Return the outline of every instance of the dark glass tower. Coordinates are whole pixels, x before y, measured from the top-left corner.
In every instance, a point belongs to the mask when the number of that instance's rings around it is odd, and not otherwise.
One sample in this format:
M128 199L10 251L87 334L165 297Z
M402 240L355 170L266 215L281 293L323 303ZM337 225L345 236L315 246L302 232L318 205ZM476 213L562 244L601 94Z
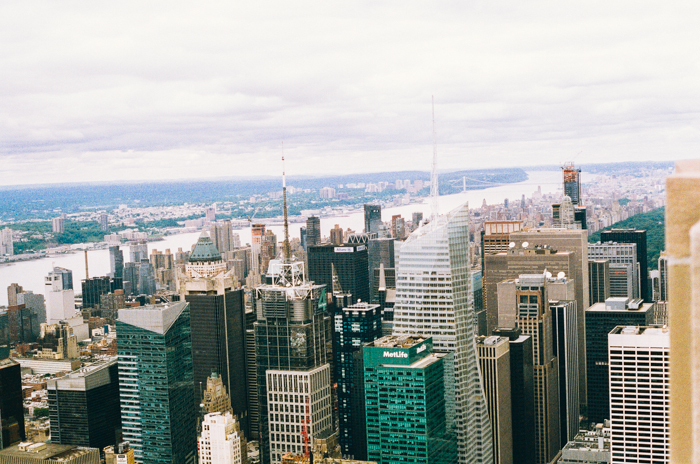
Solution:
M632 326L647 326L653 324L654 320L653 304L641 304L641 300L632 301L627 298L609 298L606 302L595 304L586 310L585 314L586 332L588 414L588 418L590 422L600 423L610 418L609 397L608 335L617 325Z
M287 392L296 394L282 396L289 404L283 405L276 403L269 409L267 376L284 372L292 376L310 373L330 364L332 357L331 319L327 312L326 287L303 281L303 263L282 263L282 272L272 284L262 285L254 289L254 303L258 321L254 325L255 337L259 410L260 421L259 426L262 463L278 462L283 453L290 450L301 454L303 443L296 440L302 434L279 434L278 427L288 425L270 423L279 417L279 408L291 407L294 411L302 405L292 404L292 397L296 400L304 396L292 391L292 385L286 387ZM290 445L283 442L290 438L299 445ZM277 398L278 393L271 393Z
M243 289L235 288L235 278L232 271L227 271L221 256L205 231L200 237L189 258L186 268L186 274L180 277L180 285L185 301L189 302L192 351L195 391L195 406L201 402L202 389L206 387L207 378L214 372L220 375L229 392L233 413L237 415L246 436L250 433L248 418L246 361L245 354L245 335L246 325Z
M393 269L395 266L395 255L394 250L395 240L391 238L371 238L367 244L368 252L369 274L371 280L370 293L371 302L377 303L377 291L378 281L375 276L375 273L379 268L382 263L385 269Z
M20 364L8 358L4 359L0 359L0 426L1 430L0 439L0 449L6 448L18 442L25 440L25 430L21 376L21 369Z
M610 297L610 262L606 259L599 260L593 259L589 259L589 302L591 305L603 302Z
M361 426L364 422L364 396L360 397L354 395L353 384L363 382L363 377L355 377L356 353L360 352L363 344L372 342L382 336L382 326L381 313L379 305L362 302L343 308L339 308L334 317L333 347L335 374L335 381L337 388L339 419L339 440L343 455L350 456L358 460L366 460L366 428Z
M113 357L105 361L89 365L61 378L48 381L47 385L52 443L89 447L102 449L117 442L118 432L121 427L119 387L117 358Z
M381 216L381 205L369 204L364 204L364 222L365 226L364 231L367 233L378 233L382 223Z
M581 198L581 189L580 176L581 170L574 167L574 163L569 163L562 167L563 175L563 181L564 195L570 197L573 205L579 205Z
M645 302L652 302L649 290L649 275L647 259L647 243L646 230L624 229L611 229L601 232L601 242L633 243L637 245L637 261L639 265L640 293Z
M321 236L320 217L312 216L307 219L306 226L306 242L307 250L309 246L317 245L321 243Z
M117 321L120 391L123 438L134 448L136 459L145 464L190 464L195 462L197 442L191 341L190 336L190 317L189 302L121 309Z
M327 289L332 289L333 280L332 267L334 267L338 277L340 285L344 293L352 294L352 302L362 301L368 303L370 296L368 268L368 253L366 244L344 244L341 246L327 245L309 246L307 255L308 261L308 271L309 279L315 283L325 285Z
M122 279L123 277L124 261L123 252L118 245L109 247L110 263L110 271L114 279Z

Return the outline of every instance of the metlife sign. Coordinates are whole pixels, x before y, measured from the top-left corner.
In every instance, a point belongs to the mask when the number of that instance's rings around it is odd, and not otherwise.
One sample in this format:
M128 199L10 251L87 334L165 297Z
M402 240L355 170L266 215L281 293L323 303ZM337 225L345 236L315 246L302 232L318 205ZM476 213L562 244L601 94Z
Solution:
M401 351L384 351L383 353L383 357L386 358L408 358L408 353Z

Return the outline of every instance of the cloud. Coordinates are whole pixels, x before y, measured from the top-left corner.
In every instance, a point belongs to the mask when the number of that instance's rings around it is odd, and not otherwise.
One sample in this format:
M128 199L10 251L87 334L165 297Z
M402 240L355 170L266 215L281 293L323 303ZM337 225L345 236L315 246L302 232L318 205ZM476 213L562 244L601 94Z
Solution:
M700 92L697 84L699 31L695 23L700 6L688 4L641 5L637 2L439 2L428 7L424 2L353 2L338 5L318 2L132 2L6 2L0 3L0 100L0 184L121 179L171 178L266 174L280 157L283 140L291 174L401 169L428 169L432 145L431 95L435 95L435 115L440 165L444 168L474 168L515 165L559 163L583 152L577 163L697 157Z

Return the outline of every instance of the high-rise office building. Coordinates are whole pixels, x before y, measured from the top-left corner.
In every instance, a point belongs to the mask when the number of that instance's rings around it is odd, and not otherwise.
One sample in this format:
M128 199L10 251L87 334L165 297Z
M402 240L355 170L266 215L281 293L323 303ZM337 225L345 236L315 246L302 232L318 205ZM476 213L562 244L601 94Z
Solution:
M659 283L659 290L658 301L668 301L668 258L666 252L662 251L658 259Z
M321 244L321 235L320 218L315 216L310 216L306 222L306 228L307 232L306 239L307 251L309 246L317 245Z
M482 269L483 270L484 255L504 252L508 251L510 242L510 234L522 230L522 223L517 221L485 221L481 237Z
M344 240L343 239L343 229L337 224L335 224L334 228L330 230L330 240L331 244L336 245L342 245Z
M75 314L75 302L72 278L72 272L66 269L54 267L53 271L49 273L45 280L46 318L48 323L55 323L59 321L73 318Z
M144 240L137 241L129 242L130 252L130 262L139 263L143 260L148 260L148 243Z
M391 238L370 238L367 243L370 284L370 302L377 303L377 289L378 281L374 276L381 264L386 269L395 268L395 255L394 250L395 240Z
M356 356L361 356L361 348L363 344L372 342L382 336L382 326L380 305L361 302L342 308L338 308L334 316L333 346L334 360L334 381L337 385L339 420L339 440L343 455L352 457L356 459L366 459L366 454L364 396L360 397L354 395L354 384L361 383L364 379L355 377L358 360Z
M588 235L586 230L570 229L555 229L542 228L519 232L511 234L511 239L515 244L514 249L520 249L525 242L532 246L542 246L546 245L559 252L571 252L573 256L570 269L547 268L552 274L556 275L560 272L565 272L567 278L574 281L578 315L579 365L579 388L580 398L586 398L586 372L585 333L584 310L589 307L588 244Z
M404 336L386 336L362 347L366 404L368 460L383 464L411 462L422 464L455 463L457 457L454 446L448 437L445 413L444 354L433 354L431 338Z
M608 336L611 440L611 464L644 463L670 463L669 408L669 360L670 342L668 328L640 326L617 326Z
M393 215L391 221L391 236L396 239L402 240L405 238L406 234L405 220L400 215Z
M116 357L109 358L81 368L63 377L47 381L47 386L52 443L66 444L103 449L117 440L121 424L118 366Z
M25 440L25 426L23 406L23 400L21 370L20 364L9 358L2 359L0 359L0 450L8 447Z
M593 422L598 423L610 418L609 399L607 337L611 330L620 325L633 326L647 326L654 323L654 308L652 303L643 304L641 300L634 300L627 298L609 298L603 303L597 303L586 310L586 328L588 387L588 419Z
M229 220L223 220L216 223L212 223L210 226L210 236L214 245L221 254L232 250L236 248L231 221ZM240 244L236 245L240 247Z
M7 287L8 301L8 306L15 306L18 304L17 299L17 295L24 291L22 286L16 283L12 283Z
M380 225L382 224L381 215L381 205L371 204L364 204L364 231L367 233L379 233Z
M174 258L169 248L163 252L153 249L150 256L150 262L154 272L157 290L168 290L175 291L176 272L175 267Z
M214 412L205 415L202 425L202 431L198 441L199 464L247 464L247 450L246 441L240 429L239 422L235 419L231 413L227 413Z
M513 304L515 295L502 292L498 287L501 282L514 279L523 274L541 274L546 271L556 274L563 272L567 277L571 277L571 270L574 266L572 263L575 258L571 252L564 252L543 246L532 246L528 244L526 248L516 246L504 253L485 255L485 266L483 278L484 296L484 303L487 319L487 327L490 332L497 327L516 327L517 309Z
M340 285L345 293L351 294L353 302L361 301L370 302L370 283L368 273L368 253L366 244L355 243L338 246L331 244L309 246L307 255L309 279L317 284L325 285L328 291L332 290L333 281L332 277L332 267L334 267L338 277Z
M647 258L647 237L646 230L624 229L610 229L601 232L601 242L633 243L636 244L637 260L639 272L640 292L640 297L646 302L651 302L651 296L649 292L649 286L648 282L649 276L649 272Z
M574 439L580 428L580 400L578 384L579 384L577 315L576 301L572 299L565 300L553 299L550 291L550 298L548 302L553 319L554 343L554 354L557 358L559 375L559 394L560 428L561 448L570 441Z
M254 325L255 336L261 458L263 463L278 463L284 453L292 451L301 455L306 440L312 443L314 434L325 431L331 431L334 427L331 408L331 369L332 351L331 320L326 311L326 287L304 280L304 262L292 262L289 256L285 256L271 284L264 284L255 288L253 295L257 321ZM314 410L306 414L307 406ZM287 411L295 414L281 414Z
M119 288L119 286L115 280L107 276L95 277L82 280L81 284L82 290L82 298L83 308L94 308L99 307L102 295L108 294L113 292Z
M557 358L554 354L554 332L552 311L548 303L548 280L546 274L520 275L518 279L506 282L499 289L506 285L514 289L514 293L517 309L517 326L522 329L522 333L531 336L533 341L533 362L535 393L535 433L536 463L541 464L551 463L556 458L561 447L560 430L559 373Z
M608 260L610 270L609 276L610 297L617 297L641 298L640 288L640 272L637 255L638 254L637 245L632 243L599 242L595 244L589 244L588 251L588 256L589 260Z
M606 259L589 259L589 303L592 304L603 302L612 295L610 295L610 262Z
M447 353L445 360L446 415L449 429L456 428L459 461L466 463L492 462L493 458L492 437L474 341L475 318L471 289L469 254L469 211L467 205L463 205L445 216L438 216L435 209L431 220L412 233L402 245L398 253L396 284L396 303L394 309L394 335L421 334L432 338L435 351Z
M276 259L278 252L277 237L271 230L267 230L261 240L260 251L261 273L264 274L268 272L270 261Z
M220 376L215 371L207 378L206 389L203 391L201 407L203 413L216 413L214 412L224 413L232 411L231 401L226 388Z
M183 464L194 463L196 458L196 413L195 409L189 303L184 301L179 303L120 309L117 321L120 391L123 437L134 448L136 460L144 463Z
M510 346L508 338L493 335L486 337L482 336L478 337L476 343L480 366L482 374L487 405L493 433L494 464L512 464L514 451L521 452L513 449L513 427L511 415L512 408L511 403Z
M241 422L243 430L248 433L246 364L245 353L245 334L246 326L243 288L236 288L232 271L227 271L225 264L207 233L203 231L189 257L185 273L180 275L179 281L182 298L189 303L192 355L194 369L195 401L197 405L201 403L201 391L207 384L209 376L214 372L220 375L225 386L229 389L233 410Z
M522 335L521 328L496 328L493 333L502 337L507 337L509 341L510 365L512 438L513 446L513 464L529 464L535 461L535 414L534 391L533 356L532 336Z
M16 296L17 305L25 305L25 307L33 313L37 315L37 322L40 324L47 322L46 317L46 308L44 295L36 294L30 291L18 293Z

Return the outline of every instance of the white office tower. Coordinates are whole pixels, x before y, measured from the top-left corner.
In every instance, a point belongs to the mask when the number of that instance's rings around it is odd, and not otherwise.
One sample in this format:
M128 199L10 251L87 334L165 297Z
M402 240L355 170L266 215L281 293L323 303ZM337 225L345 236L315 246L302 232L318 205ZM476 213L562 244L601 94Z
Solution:
M396 301L394 312L394 335L420 335L433 338L434 351L449 353L445 358L445 390L448 427L456 427L459 463L493 463L493 446L491 429L478 362L475 341L473 297L471 290L469 251L469 210L466 204L445 215L433 214L432 219L412 233L397 252Z
M332 416L331 381L331 369L329 364L325 364L310 371L267 370L267 397L269 414L270 440L270 446L272 450L281 450L281 454L288 452L303 454L307 448L311 447L314 437L318 434L328 434L334 427Z
M247 463L247 448L246 441L240 429L239 423L230 412L223 413L217 412L205 414L202 424L202 430L198 442L199 464L243 464Z
M611 464L636 463L668 463L670 447L669 390L669 354L670 340L668 328L655 327L617 326L608 336L611 437Z
M46 322L49 324L55 324L62 320L68 320L74 318L76 310L75 305L74 291L72 287L72 274L70 286L65 277L66 269L54 268L45 278L45 289L44 293L46 302Z

